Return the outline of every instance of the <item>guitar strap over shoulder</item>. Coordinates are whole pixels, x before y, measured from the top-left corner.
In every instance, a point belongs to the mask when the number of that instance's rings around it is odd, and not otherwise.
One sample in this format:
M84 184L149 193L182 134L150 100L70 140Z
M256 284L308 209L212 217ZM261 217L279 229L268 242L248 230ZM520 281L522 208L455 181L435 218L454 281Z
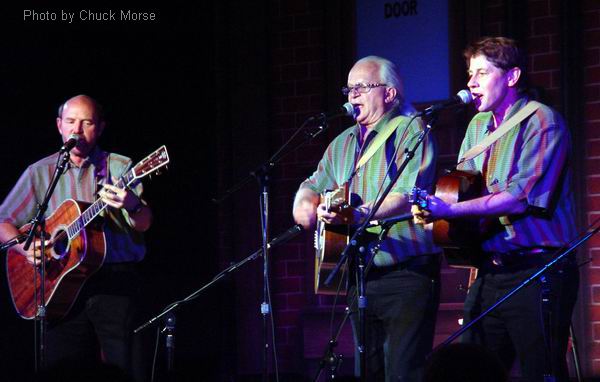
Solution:
M522 108L510 118L502 123L496 130L486 137L478 144L470 148L457 163L460 164L476 157L485 151L495 142L503 136L514 127L520 124L525 119L535 112L541 105L538 101L530 101L526 106Z

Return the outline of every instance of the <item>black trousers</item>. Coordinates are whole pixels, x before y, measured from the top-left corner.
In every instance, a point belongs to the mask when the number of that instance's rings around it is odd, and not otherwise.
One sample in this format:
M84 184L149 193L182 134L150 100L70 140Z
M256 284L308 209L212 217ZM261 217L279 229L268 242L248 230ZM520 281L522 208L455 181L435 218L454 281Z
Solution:
M577 296L579 279L577 266L572 263L558 264L546 272L544 280L537 279L511 297L463 335L462 341L482 344L499 356L506 368L510 370L515 360L519 360L522 377L528 381L543 381L543 377L549 367L558 381L568 381L568 373L566 361L566 353L572 312ZM470 289L465 302L465 321L469 322L492 305L499 299L535 272L539 267L528 267L528 269L513 270L500 268L483 270Z
M133 266L113 265L107 264L91 277L82 290L69 314L61 320L49 323L46 340L46 364L48 369L56 368L68 361L76 365L93 365L106 364L115 366L132 377L137 373L133 366L135 356L133 331L137 314L137 302L139 283L139 277Z
M387 269L372 268L367 276L366 287L367 306L366 311L366 372L368 381L421 381L426 358L432 349L440 291L439 278L439 256L433 256L428 264L414 265L409 263ZM352 286L349 291L348 300L352 310L351 319L355 341L358 337L359 326L355 300L356 288ZM360 376L358 351L355 352L356 376Z

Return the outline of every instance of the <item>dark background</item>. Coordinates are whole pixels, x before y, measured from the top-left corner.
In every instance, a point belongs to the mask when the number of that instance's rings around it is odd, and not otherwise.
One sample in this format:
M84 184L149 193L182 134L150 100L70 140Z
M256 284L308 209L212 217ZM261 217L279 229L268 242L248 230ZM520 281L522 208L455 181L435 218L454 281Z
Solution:
M106 5L60 7L39 3L17 7L3 6L0 16L2 38L0 44L0 101L3 116L0 131L0 161L2 168L0 195L5 196L27 165L56 151L61 143L55 124L56 110L60 103L74 95L84 93L96 98L106 109L108 125L99 143L103 149L127 155L137 162L161 145L166 144L172 161L164 175L145 180L146 198L154 210L155 222L146 235L148 252L143 268L145 276L145 319L150 318L171 301L185 296L209 280L217 271L215 244L215 206L209 199L217 195L216 180L215 108L217 89L214 64L214 4L208 0L192 6L141 6L130 8L155 13L157 21L119 22L79 22L69 25L60 21L23 21L23 9L61 11L130 9L126 6ZM219 370L223 333L229 332L226 313L227 303L222 284L208 289L198 299L181 309L177 316L177 366L207 375ZM10 301L3 266L0 287L0 362L3 381L6 375L25 375L33 369L33 324L17 317ZM152 327L145 332L151 347L155 332ZM165 362L161 353L158 362Z

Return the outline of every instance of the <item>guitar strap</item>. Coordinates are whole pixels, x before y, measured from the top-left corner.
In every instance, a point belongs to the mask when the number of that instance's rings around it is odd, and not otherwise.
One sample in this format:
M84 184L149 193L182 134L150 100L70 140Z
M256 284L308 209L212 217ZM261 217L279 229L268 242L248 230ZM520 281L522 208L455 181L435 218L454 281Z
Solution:
M357 172L359 168L363 166L375 153L392 134L400 125L406 117L404 116L397 116L390 120L386 125L377 135L373 140L371 144L366 151L361 157L357 163L354 171L351 177Z
M473 159L488 149L495 142L507 133L514 127L520 124L525 119L535 112L541 105L538 101L530 101L526 106L521 109L510 118L502 123L496 130L486 137L478 144L470 148L459 161L457 165L459 165L466 161Z

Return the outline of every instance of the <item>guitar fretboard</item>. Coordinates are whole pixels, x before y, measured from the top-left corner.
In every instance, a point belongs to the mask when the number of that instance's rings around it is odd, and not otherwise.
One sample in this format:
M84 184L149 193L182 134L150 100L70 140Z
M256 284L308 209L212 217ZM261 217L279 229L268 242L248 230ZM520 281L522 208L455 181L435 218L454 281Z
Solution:
M96 217L108 206L100 199L98 199L93 203L76 219L68 226L66 231L68 236L68 239L71 240L75 237ZM124 188L130 185L135 179L135 175L132 169L130 170L119 179L115 186L120 188Z

